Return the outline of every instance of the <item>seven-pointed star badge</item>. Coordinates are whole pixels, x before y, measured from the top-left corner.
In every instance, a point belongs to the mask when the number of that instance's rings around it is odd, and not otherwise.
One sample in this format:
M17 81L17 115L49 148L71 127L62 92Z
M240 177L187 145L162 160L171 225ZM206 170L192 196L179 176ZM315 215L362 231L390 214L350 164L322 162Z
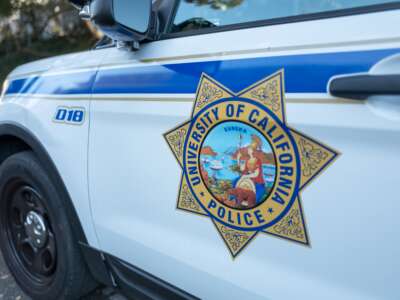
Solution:
M284 71L282 70L237 93L233 92L205 74L201 76L190 120L178 126L165 134L165 138L182 169L182 175L179 191L177 209L206 216L210 218L233 256L237 256L252 239L259 233L272 235L303 244L309 245L309 241L299 193L309 183L337 157L338 153L329 147L287 126L285 115Z

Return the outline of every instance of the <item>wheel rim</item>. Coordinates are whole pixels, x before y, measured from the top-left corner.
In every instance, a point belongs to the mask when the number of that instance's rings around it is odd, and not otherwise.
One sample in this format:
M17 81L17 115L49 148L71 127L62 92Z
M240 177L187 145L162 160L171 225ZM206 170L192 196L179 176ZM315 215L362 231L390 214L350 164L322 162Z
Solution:
M6 228L8 239L12 252L21 268L27 276L38 283L45 284L52 280L57 266L57 250L55 237L48 211L44 203L42 195L34 188L25 182L17 181L9 185L5 192L4 198L7 203Z

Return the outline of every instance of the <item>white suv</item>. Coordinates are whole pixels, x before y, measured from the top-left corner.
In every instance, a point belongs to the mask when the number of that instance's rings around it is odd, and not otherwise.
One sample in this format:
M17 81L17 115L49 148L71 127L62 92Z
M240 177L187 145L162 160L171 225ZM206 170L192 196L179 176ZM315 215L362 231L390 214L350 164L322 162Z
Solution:
M83 18L91 19L114 43L101 45L90 51L46 59L20 66L10 74L4 84L0 107L0 245L9 268L24 291L35 299L77 299L100 284L118 287L129 296L148 299L399 299L400 203L399 199L400 135L400 1L297 0L287 1L259 0L86 0L73 0Z

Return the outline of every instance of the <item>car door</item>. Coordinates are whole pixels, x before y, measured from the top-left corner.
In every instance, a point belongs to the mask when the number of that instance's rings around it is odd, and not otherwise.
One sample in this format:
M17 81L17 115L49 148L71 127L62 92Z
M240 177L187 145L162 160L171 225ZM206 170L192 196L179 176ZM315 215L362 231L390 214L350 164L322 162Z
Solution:
M177 1L175 10L159 40L145 43L136 52L112 48L100 66L94 86L90 110L89 167L89 187L93 219L102 250L204 299L287 299L295 297L302 299L398 299L397 279L399 274L398 246L400 242L399 225L398 176L396 170L400 169L400 102L396 98L377 95L368 100L353 100L351 96L333 97L328 92L329 81L335 76L369 71L376 64L400 52L400 7L398 1L252 1L183 1ZM286 116L288 125L334 148L341 154L329 168L302 192L302 203L309 239L307 247L268 235L257 237L241 255L233 260L210 219L176 209L181 170L163 136L168 131L189 119L198 83L203 72L235 93L282 69L284 73L286 100Z

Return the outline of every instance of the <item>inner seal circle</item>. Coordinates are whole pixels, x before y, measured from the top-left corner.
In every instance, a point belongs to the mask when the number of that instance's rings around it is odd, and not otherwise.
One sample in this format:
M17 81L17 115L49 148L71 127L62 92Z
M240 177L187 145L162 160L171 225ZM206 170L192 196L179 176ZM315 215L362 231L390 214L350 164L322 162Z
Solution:
M253 100L235 97L218 100L208 105L199 111L190 122L185 141L183 155L184 184L187 184L192 194L203 209L215 220L225 225L238 230L262 230L275 224L288 212L298 194L300 173L300 161L297 146L290 131L282 121L264 105ZM200 174L200 169L199 165L201 145L210 130L220 123L230 121L244 122L260 131L271 143L272 149L276 156L277 167L275 184L273 189L262 204L251 209L242 210L233 208L218 202L209 191Z
M220 202L232 208L244 210L253 208L263 203L268 197L272 191L276 178L276 158L269 140L256 128L241 121L226 121L217 124L210 129L200 145L200 151L199 168L202 179L211 194Z

